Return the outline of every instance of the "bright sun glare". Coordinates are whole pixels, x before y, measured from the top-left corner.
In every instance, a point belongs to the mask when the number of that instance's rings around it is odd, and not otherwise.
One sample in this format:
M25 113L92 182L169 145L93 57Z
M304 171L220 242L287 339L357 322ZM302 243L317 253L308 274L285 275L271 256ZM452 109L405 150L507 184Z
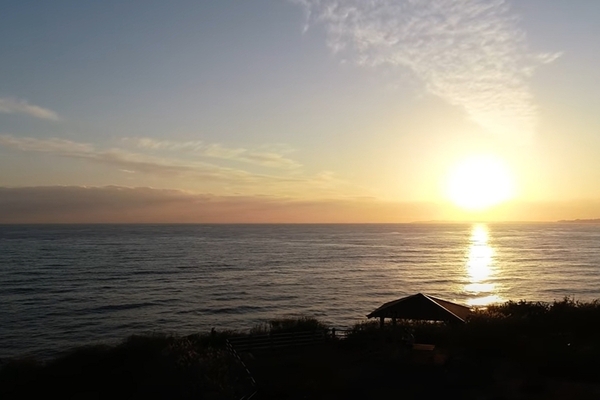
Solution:
M457 205L465 209L473 211L482 210L510 199L514 193L513 183L511 175L508 169L501 160L490 156L475 156L467 159L458 164L450 173L448 181L447 192L448 197Z

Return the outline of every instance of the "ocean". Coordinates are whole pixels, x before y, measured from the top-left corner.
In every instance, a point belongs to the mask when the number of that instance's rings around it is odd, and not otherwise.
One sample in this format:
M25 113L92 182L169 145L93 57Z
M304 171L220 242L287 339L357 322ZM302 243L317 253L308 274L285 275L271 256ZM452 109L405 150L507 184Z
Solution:
M208 331L212 328L244 330L276 317L314 316L338 328L348 327L365 319L365 315L384 302L419 292L474 306L509 300L554 301L568 296L580 301L600 298L600 224L555 223L551 224L505 224L242 225L44 225L0 226L0 358L18 355L50 356L76 345L116 342L134 333L166 333L185 334Z

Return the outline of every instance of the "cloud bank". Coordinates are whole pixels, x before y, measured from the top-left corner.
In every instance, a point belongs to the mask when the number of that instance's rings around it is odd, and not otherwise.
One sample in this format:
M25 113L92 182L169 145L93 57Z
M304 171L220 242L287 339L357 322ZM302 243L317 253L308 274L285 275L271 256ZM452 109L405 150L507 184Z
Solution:
M440 204L417 202L385 202L367 198L305 200L270 196L218 196L206 194L197 194L176 190L113 186L99 187L64 186L47 186L43 187L0 187L0 224L37 223L391 223L438 220L488 220L537 221L582 218L599 218L600 201L579 202L506 204L486 214L453 213L452 209Z
M55 121L61 120L60 119L57 113L51 110L34 105L30 104L23 100L18 100L11 98L0 98L0 112L5 113L15 113L28 115L37 118Z
M111 186L103 187L50 186L46 187L24 187L14 188L0 187L0 223L263 223L382 222L405 221L409 218L422 218L433 215L430 206L422 204L406 204L400 207L396 204L379 202L367 199L325 200L306 200L269 196L221 196L194 194L182 191Z
M472 120L489 131L503 136L528 138L535 132L537 115L534 99L528 81L535 67L542 63L553 61L559 54L531 54L527 48L525 34L517 25L517 20L504 0L295 0L306 8L309 24L320 23L325 26L328 36L328 45L335 52L350 51L359 64L369 66L385 64L407 68L424 83L427 90L454 105L463 107Z

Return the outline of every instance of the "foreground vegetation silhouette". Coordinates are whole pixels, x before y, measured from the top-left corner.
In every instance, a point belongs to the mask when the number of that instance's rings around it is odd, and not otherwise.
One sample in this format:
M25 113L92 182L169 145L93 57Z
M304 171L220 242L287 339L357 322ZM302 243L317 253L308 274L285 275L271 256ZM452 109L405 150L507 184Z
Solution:
M600 303L565 300L552 303L532 302L509 302L478 311L463 325L405 321L379 328L378 322L360 323L344 333L343 339L322 322L312 318L280 319L261 325L246 333L230 331L180 337L163 335L133 336L115 346L78 347L46 363L33 359L13 359L4 362L0 371L0 399L46 396L63 398L198 399L242 399L254 393L257 399L345 398L376 398L392 394L406 398L483 398L600 398ZM228 350L228 339L266 335L290 334L295 332L322 332L322 340L299 346L265 348L237 353ZM410 346L413 337L416 344L432 344L424 352ZM251 381L248 370L256 382Z

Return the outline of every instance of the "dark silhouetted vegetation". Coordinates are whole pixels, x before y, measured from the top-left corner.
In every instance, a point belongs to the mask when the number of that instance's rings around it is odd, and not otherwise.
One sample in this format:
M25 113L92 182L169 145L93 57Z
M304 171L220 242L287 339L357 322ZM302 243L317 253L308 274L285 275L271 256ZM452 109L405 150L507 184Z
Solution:
M195 335L184 337L154 335L130 337L118 346L98 346L80 347L44 364L31 360L12 360L3 366L0 376L0 399L15 398L116 398L141 399L156 398L183 399L200 398L231 399L240 398L248 389L246 373L225 349L223 337L218 335Z
M268 322L257 325L249 331L252 334L277 333L304 332L310 332L322 330L328 330L329 326L315 318L304 316L297 318L284 318L274 319Z
M30 359L9 360L0 371L0 399L35 397L90 398L240 399L258 389L257 399L336 398L373 398L401 394L403 398L580 398L596 398L600 392L600 334L600 302L578 302L567 298L553 303L531 302L509 302L477 311L463 324L402 321L379 328L379 321L361 323L346 332L345 340L335 339L326 324L309 317L273 320L252 329L250 335L288 335L295 332L330 332L322 340L308 345L246 352L240 350L240 360L227 351L226 339L247 334L231 331L181 337L155 335L149 336L133 336L116 346L97 346L81 347L45 363ZM410 346L414 343L435 345L434 351L421 351ZM250 369L257 382L254 387L241 361Z

